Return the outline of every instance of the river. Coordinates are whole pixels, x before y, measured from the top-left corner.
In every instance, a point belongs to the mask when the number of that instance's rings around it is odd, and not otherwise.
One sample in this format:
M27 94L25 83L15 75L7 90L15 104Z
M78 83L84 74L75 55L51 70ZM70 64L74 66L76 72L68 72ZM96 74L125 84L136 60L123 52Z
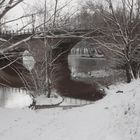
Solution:
M116 82L117 81L122 80L123 76L121 76L120 72L119 72L116 70L112 70L109 66L107 60L104 58L93 58L83 57L76 55L69 55L68 59L69 63L69 66L72 72L72 77L81 80L86 81L91 80L89 81L97 82L103 85L109 85ZM29 96L27 94L25 90L13 88L0 88L0 106L7 107L14 107L12 108L19 106L17 107L27 106L30 104L31 100L29 100ZM76 104L74 103L80 102L81 105L82 101L78 100L67 99L69 103L71 103L69 102ZM28 62L29 64L29 61ZM85 101L84 102L85 104Z

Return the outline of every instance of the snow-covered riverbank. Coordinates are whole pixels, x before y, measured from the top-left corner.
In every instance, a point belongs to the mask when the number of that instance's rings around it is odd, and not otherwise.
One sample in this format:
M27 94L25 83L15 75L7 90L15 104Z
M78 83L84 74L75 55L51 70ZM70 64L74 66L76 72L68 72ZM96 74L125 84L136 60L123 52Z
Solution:
M21 109L12 109L0 108L0 140L16 140L14 139L23 140L139 140L140 136L140 79L129 84L121 84L114 86L110 86L110 89L106 91L108 93L106 97L94 103L94 104L76 108L64 110L61 108L55 108L39 110L34 111L27 108Z

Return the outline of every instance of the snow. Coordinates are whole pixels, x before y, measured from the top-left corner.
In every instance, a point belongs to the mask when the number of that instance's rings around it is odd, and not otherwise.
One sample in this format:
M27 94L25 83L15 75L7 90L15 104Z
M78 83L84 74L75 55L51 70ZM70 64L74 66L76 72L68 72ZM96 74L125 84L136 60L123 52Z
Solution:
M129 84L120 84L111 86L106 90L107 94L103 99L98 101L93 104L82 107L73 108L64 110L63 108L56 108L37 110L31 110L27 108L21 109L14 109L0 108L0 140L16 140L14 139L26 140L84 140L139 140L140 136L140 101L140 80L136 80Z
M42 95L38 96L35 100L37 101L36 105L54 105L59 103L62 102L63 98L60 96L58 96L54 97L56 96L49 98L47 98L46 95Z

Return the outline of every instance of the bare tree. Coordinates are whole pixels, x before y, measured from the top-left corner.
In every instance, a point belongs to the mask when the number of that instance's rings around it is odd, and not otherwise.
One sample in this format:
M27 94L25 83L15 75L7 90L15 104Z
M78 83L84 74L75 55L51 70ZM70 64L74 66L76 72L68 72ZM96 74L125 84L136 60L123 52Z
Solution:
M59 0L55 0L54 10L52 14L51 12L47 15L48 9L47 11L46 0L43 11L43 22L38 25L35 22L33 18L35 17L31 16L32 26L34 30L31 35L26 38L9 45L7 48L2 48L1 53L5 55L6 54L10 52L18 51L22 50L21 55L23 52L22 48L23 50L27 49L34 58L36 63L33 69L29 71L25 71L30 75L25 76L22 72L22 80L24 80L25 84L25 86L29 89L33 90L35 94L42 94L46 93L46 90L48 90L48 97L50 97L52 89L55 88L64 95L79 98L77 97L86 98L92 98L92 94L94 94L98 93L96 87L76 81L73 81L70 76L70 70L69 70L67 58L71 48L82 38L85 36L78 37L75 35L73 35L63 27L63 23L65 23L65 20L68 20L70 16L63 18L63 14L58 13L68 4L63 5L62 7L58 7ZM54 34L58 32L56 31L63 31L61 32L65 34L60 35L56 35ZM67 42L68 39L72 40L71 44L68 44L71 42ZM17 74L21 73L17 68ZM41 28L40 32L36 31ZM73 87L75 91L73 92L72 86ZM85 89L83 91L81 87ZM78 93L77 90L81 90ZM32 85L33 87L35 89L32 89ZM61 15L61 19L59 16ZM16 53L15 58L17 55ZM13 59L12 62L14 63ZM64 21L62 22L59 21Z
M140 51L139 53L140 48L139 43L140 45L140 39L139 41L140 33L140 1L138 0L120 0L116 1L120 4L116 5L112 0L104 0L102 4L100 3L95 3L89 0L86 5L85 7L90 11L92 16L95 19L92 23L92 27L94 27L94 29L98 31L98 35L97 36L93 38L94 43L101 47L102 49L105 53L108 58L113 60L126 70L127 81L129 82L133 79L137 79L139 77L140 65L140 60L139 62L140 55Z
M0 11L1 11L0 18L1 20L7 13L8 12L16 6L24 0L7 0L9 1L5 0L1 0L0 3L1 10Z

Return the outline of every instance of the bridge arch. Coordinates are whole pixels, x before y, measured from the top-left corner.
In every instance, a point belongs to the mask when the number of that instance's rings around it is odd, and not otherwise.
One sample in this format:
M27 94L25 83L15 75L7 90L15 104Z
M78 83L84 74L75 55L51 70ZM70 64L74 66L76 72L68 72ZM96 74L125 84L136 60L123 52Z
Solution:
M92 100L95 100L102 97L103 96L100 92L95 85L84 83L80 81L76 81L71 78L71 71L69 67L68 60L68 56L71 51L71 50L81 39L82 38L74 37L65 37L61 38L58 37L54 38L47 38L47 48L44 45L44 39L42 38L33 38L30 40L26 42L24 42L13 51L11 52L16 52L17 54L14 59L19 55L18 51L23 53L19 53L22 55L25 50L27 50L32 53L32 55L34 58L36 62L34 68L31 72L35 75L37 70L37 72L39 77L44 77L37 83L36 84L38 85L32 84L34 83L32 80L30 71L25 68L23 64L22 58L19 59L12 64L16 66L17 69L21 68L22 67L22 71L19 72L23 73L27 73L24 76L30 86L34 88L36 86L38 87L36 88L41 88L42 84L44 84L46 78L43 76L47 74L46 73L45 68L42 72L42 68L44 68L44 61L46 58L45 54L47 49L50 47L52 47L52 54L51 61L53 62L50 67L50 69L53 69L51 76L51 81L53 84L53 88L55 88L60 95L65 96L72 97L76 98ZM21 80L18 74L14 77L18 77L17 82L14 82L17 80L11 78L9 75L11 71L11 70L6 71L3 68L2 72L5 72L5 76L11 80L11 84L8 85L15 87L17 86L22 87L26 85L21 81ZM19 62L23 65L21 66L17 66ZM3 82L0 77L1 83L8 84ZM5 61L6 60L2 59L0 61L3 60Z

